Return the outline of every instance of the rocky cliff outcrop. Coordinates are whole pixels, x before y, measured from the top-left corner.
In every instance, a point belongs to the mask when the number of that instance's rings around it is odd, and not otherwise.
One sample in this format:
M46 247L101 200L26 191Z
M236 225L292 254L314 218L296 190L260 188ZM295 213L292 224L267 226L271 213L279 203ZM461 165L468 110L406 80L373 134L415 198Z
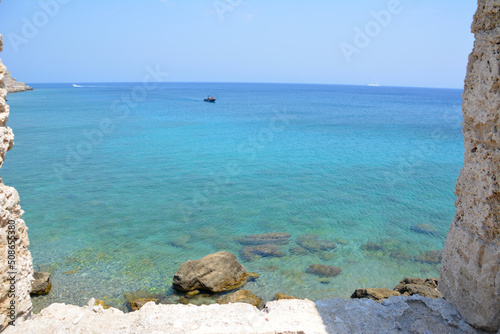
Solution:
M456 186L456 214L449 231L444 250L439 288L446 299L450 301L471 324L484 329L495 330L500 329L500 131L500 0L479 0L472 28L475 38L474 50L469 58L463 98L463 132L465 139L465 162Z
M0 180L0 331L6 327L10 321L29 316L32 306L30 295L32 277L33 271L31 254L28 249L29 243L26 226L21 217L23 213L19 204L19 195L15 189L4 185ZM6 126L9 114L9 107L6 103L5 98L7 93L2 82L7 70L0 60L0 168L4 161L6 152L12 148L14 138L12 130ZM2 38L0 34L0 51L2 51Z
M18 82L16 78L12 78L10 72L6 70L3 81L5 88L7 91L7 93L14 93L32 90L34 89L23 82Z

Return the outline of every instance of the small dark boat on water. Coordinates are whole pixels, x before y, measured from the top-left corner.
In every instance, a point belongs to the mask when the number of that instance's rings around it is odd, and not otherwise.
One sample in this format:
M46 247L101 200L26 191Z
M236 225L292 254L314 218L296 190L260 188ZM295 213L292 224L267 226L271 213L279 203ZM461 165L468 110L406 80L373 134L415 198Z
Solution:
M205 97L204 100L206 102L215 102L216 100L214 97L210 96L209 97Z

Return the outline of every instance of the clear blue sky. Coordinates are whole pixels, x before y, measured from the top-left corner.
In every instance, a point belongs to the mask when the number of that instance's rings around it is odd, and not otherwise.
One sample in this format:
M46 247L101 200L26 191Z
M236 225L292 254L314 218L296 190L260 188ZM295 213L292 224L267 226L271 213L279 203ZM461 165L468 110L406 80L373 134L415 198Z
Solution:
M389 86L410 86L462 88L468 56L473 47L473 36L469 30L477 4L474 0L355 0L301 0L133 0L2 0L0 4L0 32L4 37L4 51L0 56L16 78L29 83L50 82L140 82L146 73L145 68L158 66L169 73L168 81L328 83L326 84L363 84L372 81ZM381 15L377 22L373 12L389 14ZM53 4L43 9L40 3Z

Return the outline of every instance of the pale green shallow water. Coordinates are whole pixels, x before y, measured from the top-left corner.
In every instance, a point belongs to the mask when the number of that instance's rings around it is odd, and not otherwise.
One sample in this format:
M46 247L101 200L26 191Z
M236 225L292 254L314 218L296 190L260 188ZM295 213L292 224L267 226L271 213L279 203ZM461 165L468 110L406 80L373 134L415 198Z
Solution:
M172 277L182 262L222 250L239 254L242 247L236 240L236 236L272 232L292 233L290 244L279 246L286 256L279 258L261 258L251 262L241 261L249 271L257 272L262 276L245 287L269 301L277 291L312 300L348 296L358 287L393 287L405 276L439 276L439 265L414 261L423 252L442 249L447 231L454 214L454 185L463 161L463 139L461 133L461 90L311 85L245 84L182 84L170 83L151 91L124 119L112 107L113 101L134 90L135 84L94 84L75 89L68 84L35 86L35 92L8 95L12 111L9 123L16 135L15 149L9 152L2 173L4 183L16 187L20 193L30 236L32 254L37 268L53 272L53 290L49 295L34 299L35 310L53 302L84 304L90 297L103 298L112 305L123 307L124 293L142 289L159 293L171 293ZM293 256L289 250L301 234L316 234L339 244L334 251ZM328 280L306 273L306 268L313 263L341 266L342 274ZM112 122L113 130L102 137L86 137L84 133L92 133L104 118ZM423 223L432 224L438 232L429 235L416 232L410 227ZM361 246L370 242L381 244L382 250L366 251ZM211 93L218 99L216 104L203 103L200 98ZM79 160L69 152L79 151ZM227 170L236 171L228 177Z

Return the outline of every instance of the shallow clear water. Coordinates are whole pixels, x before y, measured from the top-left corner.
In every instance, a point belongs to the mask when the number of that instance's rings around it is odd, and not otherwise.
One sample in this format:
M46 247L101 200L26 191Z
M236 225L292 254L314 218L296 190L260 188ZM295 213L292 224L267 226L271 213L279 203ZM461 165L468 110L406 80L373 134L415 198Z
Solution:
M454 185L463 161L463 141L461 133L461 90L325 85L165 83L138 98L140 84L90 84L77 89L68 84L35 85L35 91L8 95L11 112L9 124L15 131L15 149L9 152L2 171L3 183L16 187L20 193L31 243L30 247L36 268L53 272L53 291L48 295L34 300L36 310L52 301L83 304L92 296L123 308L124 293L139 290L170 294L173 274L183 262L225 249L239 255L243 246L237 242L237 236L271 232L285 232L293 235L288 245L280 245L285 257L264 257L242 262L248 270L259 273L261 278L245 286L268 301L277 292L313 299L348 297L358 287L393 287L405 276L439 276L439 264L416 261L422 253L442 249L447 231L454 214ZM302 254L288 252L302 234L312 234L338 242L335 250ZM341 266L342 274L328 279L306 273L307 266L315 263ZM419 224L432 224L434 233L421 233L411 228ZM218 98L215 104L201 101L208 93ZM368 243L378 244L375 249L362 248Z

